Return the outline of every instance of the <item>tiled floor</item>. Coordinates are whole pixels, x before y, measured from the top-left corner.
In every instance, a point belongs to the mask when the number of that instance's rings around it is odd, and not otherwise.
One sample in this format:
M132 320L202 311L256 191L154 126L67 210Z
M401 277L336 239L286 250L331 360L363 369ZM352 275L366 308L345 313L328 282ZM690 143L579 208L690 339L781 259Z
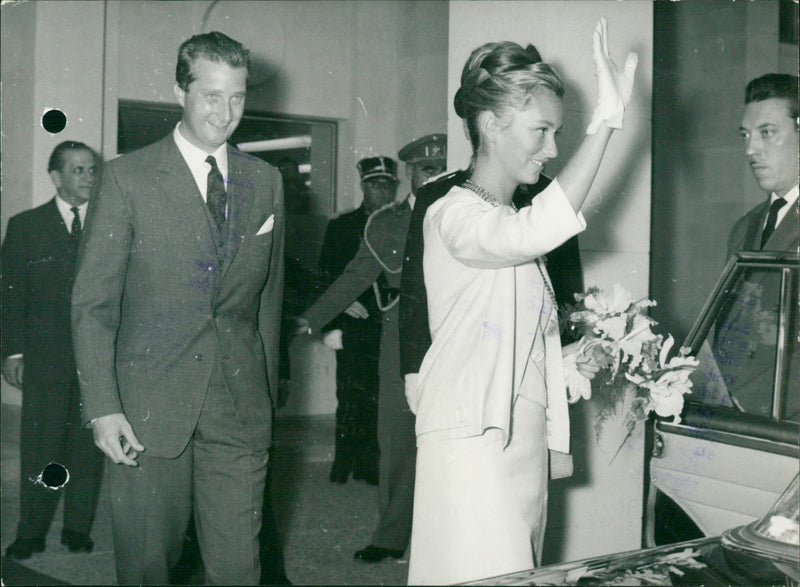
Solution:
M405 585L407 573L407 557L398 560L388 559L374 566L352 560L354 551L366 545L377 520L377 488L351 480L345 485L332 485L327 478L332 456L333 416L279 419L276 425L276 448L274 452L273 503L279 530L282 535L287 576L295 585ZM108 492L103 488L92 536L96 546L92 554L71 554L59 542L62 523L60 507L49 534L47 549L24 562L24 569L18 568L17 563L3 561L3 584L59 584L104 585L115 584L115 577ZM2 510L2 551L13 541L18 515L19 475L19 407L2 404ZM39 572L40 576L30 574L13 583L12 577L20 577L23 571Z

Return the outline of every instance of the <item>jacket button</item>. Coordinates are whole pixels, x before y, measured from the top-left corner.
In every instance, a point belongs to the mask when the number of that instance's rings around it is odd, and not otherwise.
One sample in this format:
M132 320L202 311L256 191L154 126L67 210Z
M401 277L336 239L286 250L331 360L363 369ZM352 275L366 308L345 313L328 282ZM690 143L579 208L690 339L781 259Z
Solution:
M198 362L202 362L204 358L203 354L201 353L199 353L194 355L194 360Z
M541 363L544 359L546 354L542 351L537 351L531 357L534 362Z

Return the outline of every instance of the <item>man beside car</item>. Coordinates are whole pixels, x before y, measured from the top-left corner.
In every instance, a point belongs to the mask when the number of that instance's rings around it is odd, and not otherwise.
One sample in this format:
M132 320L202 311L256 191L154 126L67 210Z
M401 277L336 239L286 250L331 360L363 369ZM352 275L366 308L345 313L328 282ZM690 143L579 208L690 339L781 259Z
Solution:
M719 317L714 346L719 368L732 405L742 411L763 416L797 420L800 397L796 308L792 311L784 330L780 329L781 276L775 271L753 268L747 269L743 279L735 285ZM751 80L745 91L745 108L740 128L748 163L759 186L768 196L735 223L728 238L728 258L735 256L739 250L758 251L797 252L800 241L800 222L798 218L798 136L800 132L798 105L798 77L788 74L770 73ZM780 333L784 331L784 355L788 363L787 375L781 387L781 406L774 401L774 377ZM798 297L796 278L789 286L791 300Z
M800 228L798 220L798 134L800 130L800 114L798 110L798 77L787 74L770 73L752 80L747 86L745 94L745 108L740 129L749 166L760 188L769 196L737 221L730 233L728 241L729 257L741 249L762 250L797 251Z

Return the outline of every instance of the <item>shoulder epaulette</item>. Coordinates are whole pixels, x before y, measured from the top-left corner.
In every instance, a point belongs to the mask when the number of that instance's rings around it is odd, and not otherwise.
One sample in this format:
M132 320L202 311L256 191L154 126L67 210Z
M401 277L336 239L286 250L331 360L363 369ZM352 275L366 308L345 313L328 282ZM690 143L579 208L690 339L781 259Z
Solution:
M460 170L456 170L454 171L446 171L438 175L432 177L427 180L422 184L423 186L429 184L436 182L440 180L449 179L455 176Z

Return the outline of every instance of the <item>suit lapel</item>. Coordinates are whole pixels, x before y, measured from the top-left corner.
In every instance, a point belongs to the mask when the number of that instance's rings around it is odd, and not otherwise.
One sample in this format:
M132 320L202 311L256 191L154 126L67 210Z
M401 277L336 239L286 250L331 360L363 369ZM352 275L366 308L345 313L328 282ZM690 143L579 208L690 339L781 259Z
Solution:
M764 248L766 250L775 250L796 251L798 246L798 240L800 240L800 218L798 206L800 205L800 200L798 200L787 213L768 240Z
M244 155L228 146L228 176L227 193L229 208L229 212L227 224L227 238L223 264L223 276L233 261L246 230L246 221L248 217L248 212L254 197L254 184L252 178L248 172L244 160L249 155Z
M768 202L764 202L755 208L750 214L750 219L743 243L740 249L753 250L761 250L761 237L768 207Z
M172 205L174 212L174 221L179 225L185 225L201 239L202 246L209 251L216 251L214 243L214 236L210 227L203 200L193 176L170 134L162 140L160 157L157 164L158 176L157 180L164 193L166 200Z
M71 241L71 235L58 208L55 197L48 203L47 210L48 221L47 226L52 233L54 237L65 242L67 236Z

